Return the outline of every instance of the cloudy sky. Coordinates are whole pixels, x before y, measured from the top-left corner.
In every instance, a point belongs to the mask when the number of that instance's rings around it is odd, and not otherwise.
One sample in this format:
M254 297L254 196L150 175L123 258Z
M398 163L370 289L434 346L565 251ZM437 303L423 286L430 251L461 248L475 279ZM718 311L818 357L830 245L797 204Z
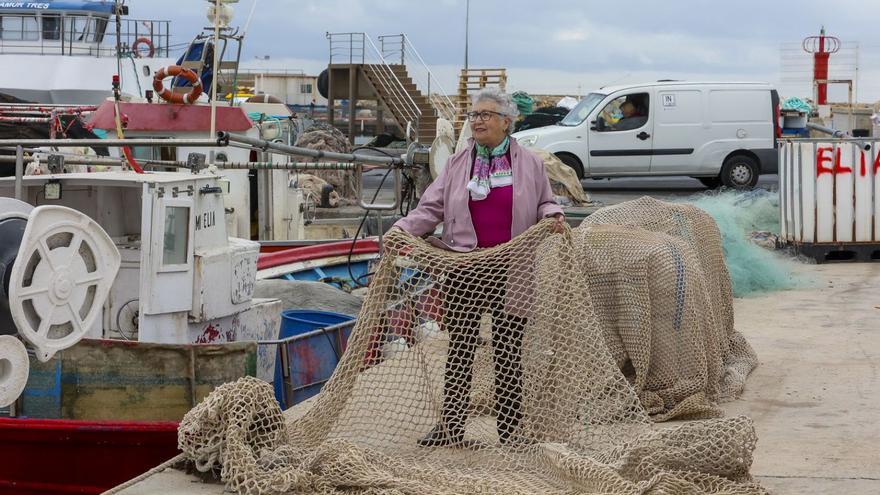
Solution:
M843 42L844 48L832 58L832 78L855 78L860 102L880 101L880 0L800 0L796 2L745 0L730 2L692 0L572 1L552 0L536 1L470 0L469 67L507 67L510 89L540 94L578 94L606 84L634 83L659 79L757 80L774 82L788 96L810 96L811 58L800 50L800 41L806 36L818 34L821 25ZM325 32L365 32L372 36L405 32L446 89L452 91L464 59L466 0L256 0L256 9L248 29L243 58L245 65L319 72L327 63L329 50ZM185 42L207 24L203 0L129 0L132 18L171 19L175 42ZM235 7L234 24L244 26L254 0L241 0ZM831 91L832 99L846 99L844 88Z

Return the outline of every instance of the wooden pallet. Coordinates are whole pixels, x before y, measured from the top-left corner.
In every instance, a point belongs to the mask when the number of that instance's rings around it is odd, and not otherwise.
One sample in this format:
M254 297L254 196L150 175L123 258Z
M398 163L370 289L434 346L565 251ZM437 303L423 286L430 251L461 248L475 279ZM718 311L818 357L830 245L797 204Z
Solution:
M506 69L502 68L490 69L461 69L456 100L456 121L453 123L458 136L465 120L464 116L470 110L471 96L475 92L487 87L499 87L503 92L506 88L507 78Z

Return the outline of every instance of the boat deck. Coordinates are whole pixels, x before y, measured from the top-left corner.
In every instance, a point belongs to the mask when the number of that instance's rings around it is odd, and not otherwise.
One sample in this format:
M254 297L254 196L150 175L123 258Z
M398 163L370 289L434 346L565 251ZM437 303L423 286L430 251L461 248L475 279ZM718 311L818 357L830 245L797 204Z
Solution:
M880 407L880 327L880 264L833 264L829 265L803 265L799 270L815 279L812 287L735 300L736 325L757 350L761 364L749 378L743 398L723 405L727 416L744 414L753 418L759 437L752 473L770 492L778 494L811 494L842 493L864 495L880 493L880 430L876 425L876 415ZM119 492L126 495L143 495L155 493L208 494L224 494L223 485L205 483L198 478L173 469L167 469Z

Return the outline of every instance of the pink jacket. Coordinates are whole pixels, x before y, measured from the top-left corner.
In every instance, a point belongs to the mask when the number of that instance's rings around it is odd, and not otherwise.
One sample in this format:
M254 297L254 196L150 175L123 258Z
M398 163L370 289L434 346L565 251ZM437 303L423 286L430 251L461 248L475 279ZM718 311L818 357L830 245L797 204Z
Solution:
M474 152L474 142L471 138L466 149L451 156L442 172L425 191L417 207L394 225L416 236L432 233L438 224L444 223L442 239L428 239L433 245L460 252L472 251L476 246L477 240L469 209L469 193L466 186L471 177ZM517 236L543 219L562 212L561 207L555 203L550 184L541 159L536 155L518 145L515 139L510 138L510 151L513 173L513 212L511 230L511 238Z

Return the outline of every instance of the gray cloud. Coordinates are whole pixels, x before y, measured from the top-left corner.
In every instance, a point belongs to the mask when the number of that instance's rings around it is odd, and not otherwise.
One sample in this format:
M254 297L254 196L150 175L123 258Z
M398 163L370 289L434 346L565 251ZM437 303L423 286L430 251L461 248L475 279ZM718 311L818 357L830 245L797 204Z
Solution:
M638 82L646 78L764 80L780 84L782 91L808 96L809 86L780 77L781 45L817 33L821 24L843 40L859 42L860 98L866 102L880 99L880 46L874 35L880 23L880 13L875 0L853 0L784 2L746 0L727 2L700 0L663 1L637 0L626 2L548 0L544 2L472 0L470 15L470 66L508 67L511 86L535 92L574 93L579 85L584 89L607 82ZM275 67L299 68L314 73L327 63L328 45L324 32L366 31L372 35L393 34L405 31L448 90L454 87L456 74L463 62L465 0L418 2L399 0L259 0L248 34L243 59L254 65L254 56L270 55L271 61L258 63ZM188 40L207 23L204 14L208 2L197 0L129 0L133 18L171 18L176 43ZM236 5L236 23L244 24L253 0L243 0ZM809 58L802 59L804 72L809 76Z

